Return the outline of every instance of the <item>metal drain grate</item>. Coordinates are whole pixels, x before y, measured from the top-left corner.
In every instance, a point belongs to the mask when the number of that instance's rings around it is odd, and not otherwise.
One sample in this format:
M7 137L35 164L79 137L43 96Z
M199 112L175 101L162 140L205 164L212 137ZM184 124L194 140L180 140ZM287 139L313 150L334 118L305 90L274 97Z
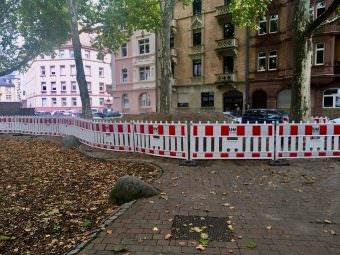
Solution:
M193 227L198 227L201 229L205 229L201 232L208 234L210 240L221 241L231 241L231 234L227 228L227 218L208 217L190 216L184 216L176 215L174 219L171 231L173 239L184 240L200 240L200 234L192 230Z

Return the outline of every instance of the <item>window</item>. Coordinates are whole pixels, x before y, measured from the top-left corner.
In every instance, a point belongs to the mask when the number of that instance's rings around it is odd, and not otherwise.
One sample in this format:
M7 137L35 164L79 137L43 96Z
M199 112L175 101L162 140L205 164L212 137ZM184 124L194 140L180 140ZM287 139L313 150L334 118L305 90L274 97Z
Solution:
M269 53L268 66L268 70L277 70L277 52L275 49L274 51L270 51Z
M71 83L71 90L72 92L76 92L77 90L77 82L73 81Z
M90 51L89 50L85 50L84 55L85 59L90 59Z
M201 45L201 39L202 37L200 29L199 31L194 31L193 34L193 46L197 46Z
M91 82L87 82L87 87L89 92L91 92L92 88L92 86Z
M139 54L146 54L150 52L150 48L149 39L143 39L138 41L139 47Z
M267 34L267 21L266 17L261 17L263 18L260 18L259 22L259 26L258 35L262 35Z
M56 93L57 91L57 89L56 82L51 82L51 91L52 93Z
M104 98L99 98L99 105L102 106L104 105Z
M272 15L270 16L269 27L269 33L277 33L279 30L279 17L276 13L276 15Z
M290 108L291 98L291 90L289 89L284 89L286 90L282 90L277 96L277 108L280 109L288 109Z
M140 95L139 100L139 106L143 108L144 107L149 107L151 106L151 102L150 95L146 93L144 93Z
M47 91L47 89L46 82L42 82L41 85L41 91L42 93L46 93Z
M193 62L193 77L201 77L202 73L202 66L201 59L194 59Z
M11 101L12 100L12 96L10 95L6 95L6 101Z
M51 102L52 106L57 106L57 98L51 98Z
M340 88L335 88L333 89L329 89L324 91L323 96L323 108L340 108Z
M225 23L224 26L224 39L229 39L234 37L234 33L235 29L234 25L231 23Z
M99 91L100 93L104 93L106 91L104 90L105 86L104 83L99 83Z
M70 67L71 73L70 71L71 76L75 76L76 74L76 69L75 65L71 65L71 69Z
M47 107L47 98L42 98L42 105L43 107Z
M71 99L72 103L72 106L77 106L77 98L76 97L72 97Z
M225 56L223 59L223 72L224 74L233 73L234 71L234 57L232 56Z
M193 3L193 15L201 15L202 11L202 1L200 0L194 0Z
M129 107L129 103L128 96L127 94L123 94L122 97L122 107L124 108L128 108Z
M150 67L148 66L146 67L141 67L139 68L140 80L142 81L149 80L150 76Z
M74 58L74 51L72 50L70 50L69 53L70 58Z
M315 65L323 65L324 63L324 49L325 51L324 43L317 43L315 46Z
M50 75L56 75L55 66L50 66Z
M121 49L121 57L127 57L127 43L123 43L125 44L122 44Z
M59 57L62 59L64 59L65 55L65 51L63 50L59 50Z
M323 13L325 12L325 1L323 0L319 0L316 5L316 16L318 17Z
M41 66L40 69L40 74L41 76L45 76L46 75L46 71L45 66Z
M260 71L265 71L266 69L266 53L262 52L261 52L259 53L258 54L258 66L257 70Z
M122 74L121 79L122 83L127 83L128 81L128 72L127 68L123 68L121 72L121 76Z
M64 65L62 66L60 66L60 74L61 76L65 76L66 74L66 69Z
M66 82L62 81L61 84L61 92L66 92L67 91L67 87Z
M104 77L104 68L100 67L98 73L99 77L102 78Z
M61 97L61 105L63 106L67 106L67 98L63 97L62 99Z
M85 66L85 75L87 76L91 76L91 67L89 66Z
M214 92L202 92L201 95L201 106L204 107L213 107L214 105Z

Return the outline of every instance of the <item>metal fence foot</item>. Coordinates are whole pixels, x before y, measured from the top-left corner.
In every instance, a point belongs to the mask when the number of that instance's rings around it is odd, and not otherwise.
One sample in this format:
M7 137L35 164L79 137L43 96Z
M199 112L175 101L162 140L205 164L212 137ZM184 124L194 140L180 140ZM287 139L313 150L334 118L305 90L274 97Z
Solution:
M179 166L197 167L195 166L197 166L197 162L192 160L183 160L185 161L180 161Z
M282 160L283 159L279 160L273 160L269 161L269 165L272 166L288 166L290 165L288 161L286 160Z

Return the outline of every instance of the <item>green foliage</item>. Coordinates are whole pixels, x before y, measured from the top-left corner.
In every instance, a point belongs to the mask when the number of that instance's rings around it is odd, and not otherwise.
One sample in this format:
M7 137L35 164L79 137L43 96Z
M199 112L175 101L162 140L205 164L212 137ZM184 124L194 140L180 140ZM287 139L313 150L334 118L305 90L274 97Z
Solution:
M232 15L233 23L239 26L243 27L247 27L255 29L257 28L257 19L262 16L266 13L268 9L268 5L273 1L271 0L232 0L230 4L229 5L229 9L232 13Z

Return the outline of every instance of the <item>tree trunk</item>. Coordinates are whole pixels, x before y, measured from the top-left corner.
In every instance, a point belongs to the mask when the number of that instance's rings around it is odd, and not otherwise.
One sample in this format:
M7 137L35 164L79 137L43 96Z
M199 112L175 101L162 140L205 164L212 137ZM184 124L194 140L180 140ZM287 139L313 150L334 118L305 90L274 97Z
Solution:
M295 121L309 121L311 114L311 76L312 54L313 49L311 36L305 34L309 21L309 11L310 1L300 0L295 0L294 13L294 34L293 41L294 45L293 54L294 63L292 87L291 106L291 119Z
M79 36L78 25L78 8L79 4L78 0L67 0L68 7L68 11L70 16L71 24L71 35L75 61L76 65L77 79L79 89L82 105L82 116L87 119L92 119L92 114L90 100L84 69L81 50L81 44Z
M160 66L160 112L165 113L169 113L171 109L171 102L173 79L172 71L171 66L170 38L171 34L171 24L173 17L173 13L175 6L176 0L159 0L161 12L161 27L159 32L160 48L157 54L159 60L158 62Z

